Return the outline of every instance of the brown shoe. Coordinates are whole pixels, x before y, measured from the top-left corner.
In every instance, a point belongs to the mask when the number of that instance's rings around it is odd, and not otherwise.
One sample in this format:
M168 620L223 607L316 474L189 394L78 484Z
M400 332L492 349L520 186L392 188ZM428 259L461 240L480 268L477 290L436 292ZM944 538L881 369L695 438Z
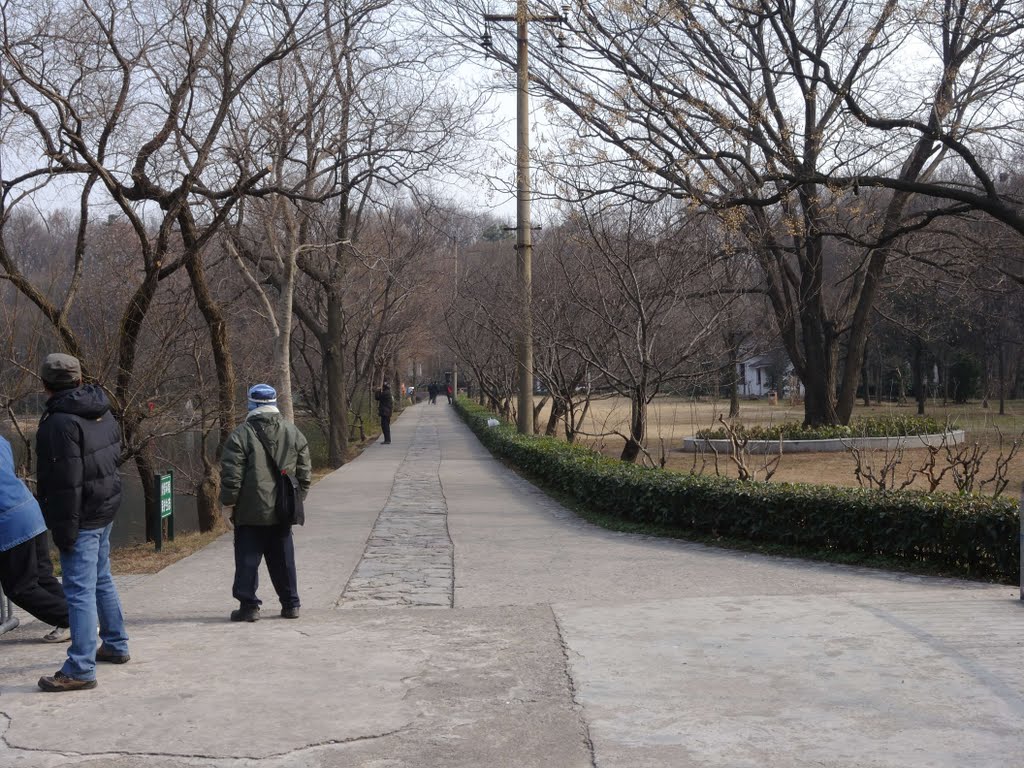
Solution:
M126 654L116 654L110 651L106 646L101 644L96 654L96 661L117 664L124 664L130 661L130 655Z
M53 676L46 676L39 678L38 685L43 691L52 692L58 692L93 689L97 686L97 680L82 680L73 678L66 675L61 671L57 671Z

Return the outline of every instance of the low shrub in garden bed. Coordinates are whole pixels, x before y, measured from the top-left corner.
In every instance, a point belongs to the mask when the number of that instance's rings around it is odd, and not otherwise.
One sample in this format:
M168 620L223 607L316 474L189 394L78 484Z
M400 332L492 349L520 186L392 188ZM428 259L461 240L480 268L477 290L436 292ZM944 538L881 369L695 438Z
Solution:
M765 426L755 426L736 425L734 428L738 435L754 440L803 440L866 437L895 437L942 433L950 429L946 424L930 417L903 415L865 417L853 420L850 425L841 425L810 427L794 422L789 422ZM727 439L728 435L723 428L711 428L697 431L696 437L706 439Z
M699 534L790 546L811 551L830 551L903 560L969 576L1017 583L1019 511L1014 500L965 494L884 491L805 484L745 482L716 476L692 475L623 463L553 438L519 435L510 425L486 426L492 412L461 399L456 409L491 452L553 491L570 497L587 509L637 523L651 523Z

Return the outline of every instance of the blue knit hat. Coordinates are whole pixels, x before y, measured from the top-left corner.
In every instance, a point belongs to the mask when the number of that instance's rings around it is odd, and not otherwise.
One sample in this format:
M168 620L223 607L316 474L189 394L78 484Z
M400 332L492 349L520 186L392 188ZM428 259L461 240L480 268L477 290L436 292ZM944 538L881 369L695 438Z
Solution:
M248 392L248 401L247 406L249 411L264 406L277 406L277 394L275 389L271 386L267 384L257 384L250 388Z

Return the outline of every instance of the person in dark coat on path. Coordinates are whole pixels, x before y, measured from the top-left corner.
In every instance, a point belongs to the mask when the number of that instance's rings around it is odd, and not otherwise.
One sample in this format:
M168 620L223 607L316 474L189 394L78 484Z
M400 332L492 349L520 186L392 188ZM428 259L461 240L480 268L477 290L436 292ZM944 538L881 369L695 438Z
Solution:
M0 437L0 586L11 602L41 621L54 627L42 640L46 642L66 642L71 639L67 604L62 586L54 576L50 555L47 528L38 503L28 488L15 472L13 452L9 443Z
M380 418L382 433L384 438L383 443L385 446L391 444L391 440L390 421L393 413L394 399L389 384L385 381L382 386L381 390L374 395L378 403L378 413Z
M429 401L430 404L436 404L436 400L439 390L438 386L435 382L431 382L428 387Z
M256 430L257 426L262 429L272 449L274 461L280 471L294 477L304 499L311 484L311 461L307 439L293 423L283 418L277 407L277 392L268 384L257 384L248 391L248 414L246 420L233 431L222 452L220 503L233 508L235 571L232 594L241 606L229 614L232 622L254 622L259 619L261 602L257 597L259 565L265 557L273 586L281 604L281 617L297 620L300 607L291 523L279 519L276 508L277 480Z
M56 692L95 688L97 662L122 663L129 662L128 641L120 599L109 569L110 531L121 500L121 432L101 387L83 383L80 361L67 354L49 354L43 362L40 375L49 396L36 437L38 494L42 513L60 552L63 586L68 606L71 640L66 663L52 676L40 677L39 688ZM98 622L100 643L97 647L96 627Z

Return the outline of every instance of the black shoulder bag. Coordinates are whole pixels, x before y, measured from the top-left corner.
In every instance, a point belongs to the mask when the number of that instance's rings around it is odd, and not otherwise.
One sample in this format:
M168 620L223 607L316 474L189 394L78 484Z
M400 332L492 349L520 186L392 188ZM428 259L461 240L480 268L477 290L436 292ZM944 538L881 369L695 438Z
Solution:
M300 486L296 478L278 467L273 455L269 441L262 427L257 420L248 422L262 445L267 458L268 465L276 479L276 491L275 510L280 520L288 525L304 525L304 510Z

